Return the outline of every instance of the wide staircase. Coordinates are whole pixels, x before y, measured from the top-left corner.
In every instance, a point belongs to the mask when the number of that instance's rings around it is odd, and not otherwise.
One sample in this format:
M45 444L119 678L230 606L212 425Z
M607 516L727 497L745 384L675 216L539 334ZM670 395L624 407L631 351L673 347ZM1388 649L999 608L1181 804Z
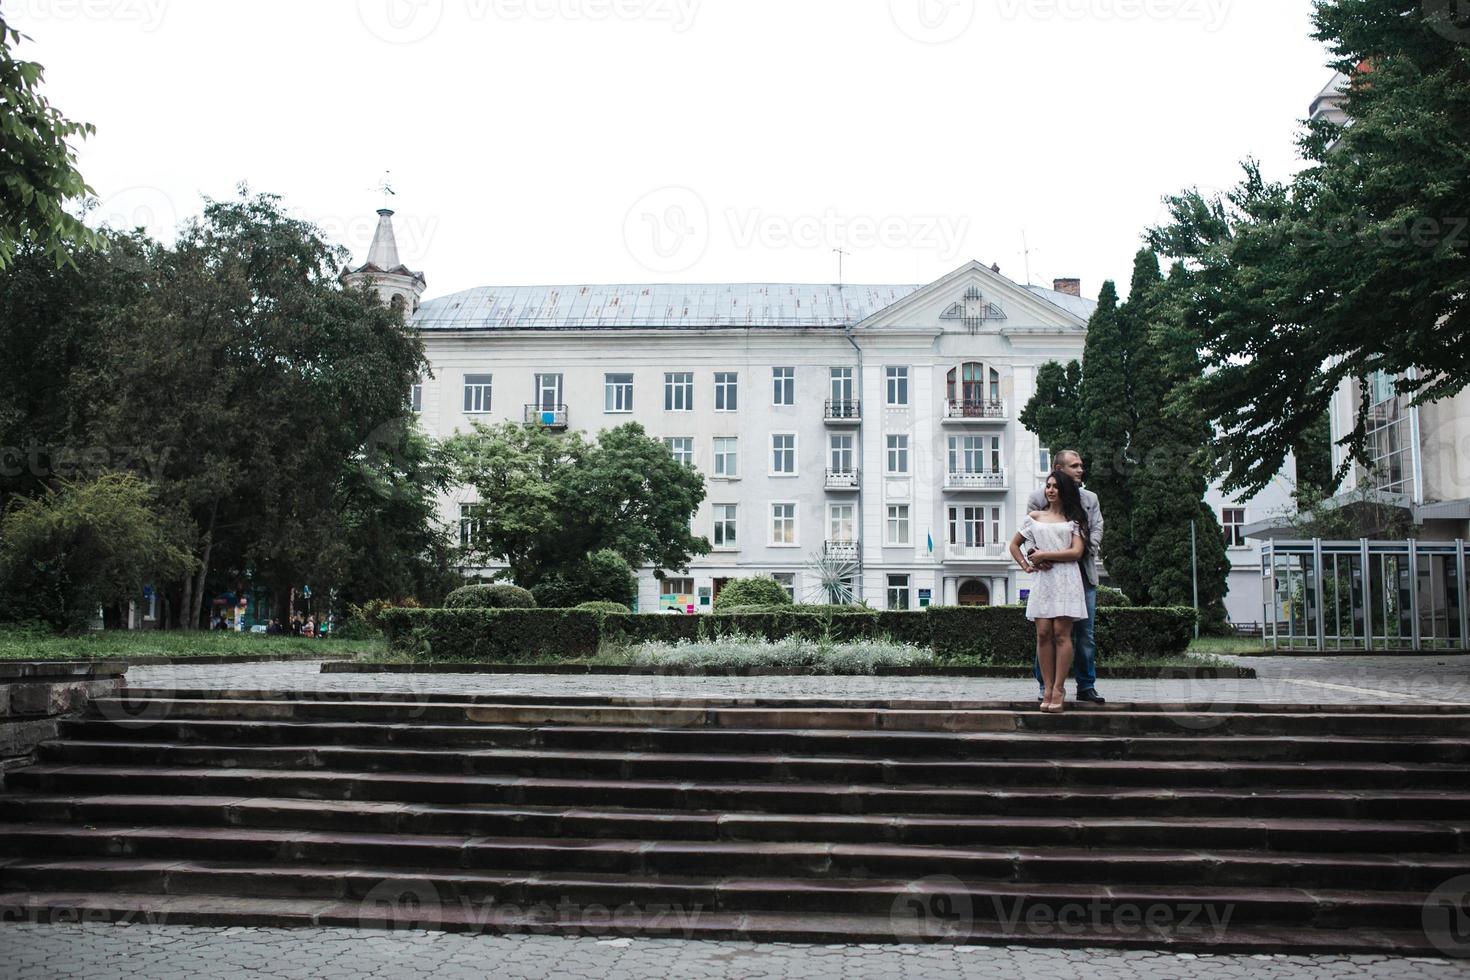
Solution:
M1111 705L1044 716L1033 705L992 702L623 698L136 690L99 700L40 749L37 764L11 772L0 802L0 907L29 914L209 924L327 925L838 942L930 941L1155 947L1194 951L1386 951L1440 955L1441 886L1470 871L1470 706Z

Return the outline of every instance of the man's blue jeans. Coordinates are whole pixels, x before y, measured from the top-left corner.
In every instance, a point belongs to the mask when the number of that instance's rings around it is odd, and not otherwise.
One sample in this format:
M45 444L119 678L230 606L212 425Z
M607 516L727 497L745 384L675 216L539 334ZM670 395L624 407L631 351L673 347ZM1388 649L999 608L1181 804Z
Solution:
M1088 619L1075 621L1073 628L1074 657L1073 672L1076 679L1078 693L1096 689L1096 648L1095 637L1096 603L1096 587L1087 583L1084 575L1084 588ZM1039 659L1034 661L1034 675L1040 688L1043 682Z

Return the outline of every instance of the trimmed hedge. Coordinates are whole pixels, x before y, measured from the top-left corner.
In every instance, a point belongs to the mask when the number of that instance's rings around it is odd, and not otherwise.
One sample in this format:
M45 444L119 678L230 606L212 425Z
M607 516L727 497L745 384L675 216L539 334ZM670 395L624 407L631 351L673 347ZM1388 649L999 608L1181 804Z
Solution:
M525 589L506 583L494 583L464 586L453 591L446 597L445 608L455 609L476 608L535 608L537 603L532 593Z
M1095 636L1099 651L1123 651L1142 656L1182 654L1190 645L1196 620L1195 610L1191 607L1108 607L1098 609Z
M545 658L581 658L595 655L601 642L600 615L589 611L562 609L481 609L389 609L381 615L384 634L391 649L427 660L471 660L487 662L516 663Z
M1035 631L1022 606L932 607L925 611L838 611L794 607L697 616L618 613L578 609L389 609L382 614L383 630L392 649L428 659L463 659L515 663L540 658L580 658L594 656L602 645L634 645L654 641L671 643L736 635L778 640L793 636L813 640L829 636L838 643L887 637L896 641L931 647L940 660L971 658L999 665L1028 665L1034 656ZM1101 657L1124 653L1142 656L1177 656L1189 648L1195 617L1190 608L1105 607L1099 610L1096 634Z
M606 614L628 614L632 612L630 607L620 602L596 600L579 603L571 608Z

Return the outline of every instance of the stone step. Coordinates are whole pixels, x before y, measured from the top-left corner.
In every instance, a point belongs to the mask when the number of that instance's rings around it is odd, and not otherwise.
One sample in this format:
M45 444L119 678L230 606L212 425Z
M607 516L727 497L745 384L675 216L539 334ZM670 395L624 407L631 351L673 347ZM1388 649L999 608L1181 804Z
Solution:
M1060 759L932 761L791 756L775 754L718 754L496 749L437 749L337 746L262 746L83 741L59 739L40 744L37 757L47 762L137 766L521 775L571 778L648 780L673 778L773 782L857 782L892 785L977 786L1238 787L1300 787L1354 789L1456 789L1470 786L1470 766L1364 762L1279 763L1275 762L1154 761L1143 767L1131 760Z
M1301 762L1330 761L1470 763L1470 738L1402 737L1213 736L1209 735L1098 736L1034 732L966 732L958 733L710 729L585 726L509 726L505 725L240 721L224 719L162 720L145 725L116 723L103 717L63 721L60 736L77 741L118 741L261 745L448 747L582 749L615 745L633 752L779 752L798 755L851 755L863 758L1006 758L1193 759Z
M1215 735L1419 735L1462 736L1470 734L1470 713L1412 713L1245 712L1223 704L1215 710L1170 712L1074 709L1060 715L1036 711L865 708L757 707L701 707L685 701L643 706L612 706L604 704L454 703L438 701L267 700L161 698L140 700L124 697L93 699L93 714L123 724L146 726L164 720L218 718L280 721L365 721L377 723L462 723L519 725L626 725L684 728L755 728L886 731L1080 732L1115 735L1172 734L1207 731Z
M411 882L387 882L380 896L364 901L244 897L218 894L161 895L142 893L50 890L0 893L0 906L8 910L10 921L109 921L139 924L276 927L338 927L386 930L430 929L475 934L532 933L574 936L658 936L696 940L731 940L814 943L921 941L983 945L1020 945L1063 948L1162 949L1175 953L1284 955L1314 953L1444 955L1420 929L1391 930L1369 925L1346 930L1232 922L1222 929L1199 921L1090 923L1079 930L1071 920L989 922L963 916L907 914L849 915L701 911L697 914L636 908L488 907L451 901L429 905L400 899L417 897L418 887Z
M652 675L648 681L649 693L637 695L483 692L293 690L202 688L126 688L118 694L128 698L245 701L341 701L359 703L519 704L534 705L732 707L816 710L839 708L938 710L1035 711L1035 699L896 698L855 695L827 697L776 697L748 694L721 696L659 692L665 682ZM1197 701L1172 702L1111 700L1102 705L1069 701L1069 706L1086 712L1174 713L1228 709L1246 713L1340 714L1470 714L1470 702L1375 703L1361 702L1233 702L1215 698L1203 698ZM883 681L865 677L835 678L856 685L881 685Z
M253 864L455 868L504 872L608 873L661 879L671 876L756 876L870 878L956 876L971 883L1008 882L1322 888L1428 892L1465 870L1464 855L1317 854L1210 849L972 848L817 841L710 841L379 834L271 829L0 824L0 858L120 858L221 861Z
M1417 820L1458 820L1470 813L1470 790L1369 789L1271 789L1250 791L1216 788L1193 789L1032 786L923 787L833 783L752 783L705 780L562 779L528 776L361 772L246 768L114 766L38 763L12 772L9 787L24 792L65 793L131 793L352 800L423 803L469 803L631 807L672 810L725 810L817 814L902 813L1079 817L1102 816L1218 816L1389 820L1409 816Z
M426 892L429 904L596 906L608 909L631 905L644 909L675 906L685 911L824 913L902 916L941 911L987 922L1025 921L1035 908L1053 913L1068 906L1111 925L1122 908L1142 922L1150 912L1169 921L1258 923L1327 929L1350 929L1363 926L1400 930L1422 928L1425 892L1365 891L1315 888L1013 882L968 882L953 874L916 878L646 877L594 872L489 872L457 867L405 869L379 866L267 865L221 861L156 860L125 858L9 859L0 864L0 891L112 891L166 895L238 895L371 901L407 877Z
M1255 819L1233 817L1148 819L1092 816L1073 818L1045 816L946 817L902 815L793 814L702 810L683 811L464 804L429 804L196 796L101 795L83 796L14 793L0 796L0 820L12 822L265 828L347 832L604 839L636 836L645 841L789 841L802 839L840 842L956 846L1135 848L1209 848L1334 854L1381 850L1389 853L1470 854L1470 821Z

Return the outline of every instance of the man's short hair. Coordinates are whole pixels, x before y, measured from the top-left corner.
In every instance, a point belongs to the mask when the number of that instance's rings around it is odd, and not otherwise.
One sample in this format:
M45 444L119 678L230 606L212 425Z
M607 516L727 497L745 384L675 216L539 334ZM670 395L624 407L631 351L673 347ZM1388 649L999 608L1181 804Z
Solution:
M1080 461L1083 460L1080 452L1074 449L1062 449L1053 454L1053 469L1059 468L1066 457L1070 456L1075 457Z

